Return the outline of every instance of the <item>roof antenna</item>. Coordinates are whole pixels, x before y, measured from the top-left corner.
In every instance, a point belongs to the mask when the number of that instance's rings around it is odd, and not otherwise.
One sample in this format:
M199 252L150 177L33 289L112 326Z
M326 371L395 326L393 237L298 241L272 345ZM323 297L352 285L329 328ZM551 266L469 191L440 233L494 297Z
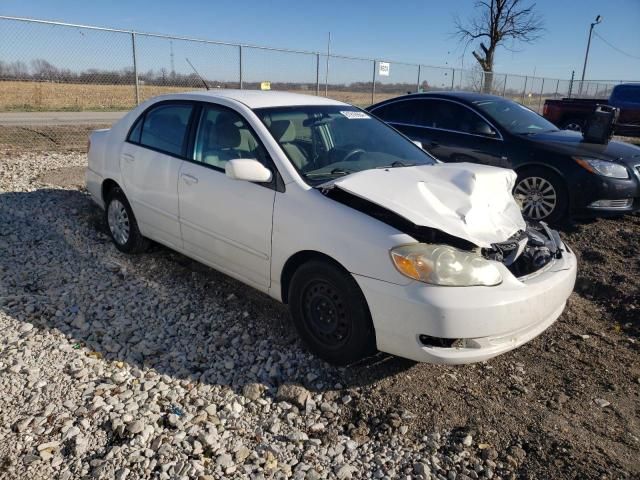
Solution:
M210 88L203 78L198 72L188 58L186 58L187 63L189 64L200 80L204 86L207 91L211 90L210 89Z

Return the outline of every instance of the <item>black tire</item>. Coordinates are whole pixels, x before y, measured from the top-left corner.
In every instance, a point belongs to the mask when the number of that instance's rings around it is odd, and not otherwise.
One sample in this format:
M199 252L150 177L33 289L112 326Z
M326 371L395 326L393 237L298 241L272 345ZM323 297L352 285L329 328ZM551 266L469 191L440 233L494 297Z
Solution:
M368 307L363 294L356 282L350 274L329 262L318 260L311 260L298 268L291 279L289 291L289 306L297 332L311 351L331 364L340 365L348 365L364 358L376 352L375 343L375 334Z
M142 253L149 247L149 240L142 236L138 227L134 214L126 197L119 187L114 187L107 193L105 201L104 219L105 223L113 242L118 250L129 254ZM127 226L127 235L121 235L121 231L116 227L114 227L114 222ZM110 222L110 214L114 215L120 213L116 218L112 217Z
M584 120L573 118L563 121L562 125L562 129L567 130L582 132L582 131L584 127Z
M531 167L519 171L514 190L514 196L521 206L524 217L535 221L542 221L552 224L558 224L566 221L569 210L569 198L565 183L561 177L551 170L540 167ZM550 208L549 204L551 194L555 195L555 201ZM551 187L552 193L547 187Z

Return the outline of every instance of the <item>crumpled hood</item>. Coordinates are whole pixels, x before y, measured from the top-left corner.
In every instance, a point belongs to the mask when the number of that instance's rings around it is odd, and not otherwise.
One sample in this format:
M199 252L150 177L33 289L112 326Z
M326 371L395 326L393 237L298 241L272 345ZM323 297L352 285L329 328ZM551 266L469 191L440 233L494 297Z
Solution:
M372 202L405 218L416 225L434 228L482 247L490 247L492 243L504 242L515 233L527 227L512 193L517 176L512 170L468 163L453 163L451 164L425 165L410 167L366 170L337 179L331 185Z

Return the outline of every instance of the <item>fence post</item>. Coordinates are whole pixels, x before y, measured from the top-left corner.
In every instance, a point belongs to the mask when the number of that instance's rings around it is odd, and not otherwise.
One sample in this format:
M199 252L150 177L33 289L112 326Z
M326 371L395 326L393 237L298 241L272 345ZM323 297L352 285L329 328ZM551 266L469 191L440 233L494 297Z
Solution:
M546 79L542 78L542 83L539 97L538 108L538 113L540 113L541 104L545 80Z
M523 89L521 99L521 103L525 104L524 103L524 99L526 94L526 90L528 78L528 76L525 76L525 80Z
M421 66L419 63L418 68L418 74L417 85L416 92L419 93L420 91L420 82L421 70Z
M319 96L320 82L320 54L316 52L316 96Z
M455 68L452 68L452 75L451 90L455 90Z
M506 92L506 88L508 75L506 73L505 75L503 87L502 96L504 97Z
M131 33L132 47L133 69L134 79L135 97L136 105L139 105L139 83L137 65L136 44L136 40L135 33L133 30Z
M373 60L373 70L372 85L371 98L371 102L372 104L375 103L375 99L374 101L375 95L375 90L376 70L376 60Z
M559 89L559 83L560 79L557 79L556 88L554 96L554 99L557 98Z
M568 94L568 98L571 98L572 94L574 79L575 71L572 71L571 79L570 80Z
M243 90L243 46L239 44L239 88Z

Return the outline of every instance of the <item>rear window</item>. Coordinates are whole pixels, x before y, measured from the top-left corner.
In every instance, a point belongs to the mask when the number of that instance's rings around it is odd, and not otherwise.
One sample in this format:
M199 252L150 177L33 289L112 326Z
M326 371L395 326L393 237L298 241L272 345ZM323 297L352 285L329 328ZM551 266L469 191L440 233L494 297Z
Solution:
M640 86L634 86L629 85L625 86L619 86L614 88L613 95L614 98L620 101L629 102L640 103Z

